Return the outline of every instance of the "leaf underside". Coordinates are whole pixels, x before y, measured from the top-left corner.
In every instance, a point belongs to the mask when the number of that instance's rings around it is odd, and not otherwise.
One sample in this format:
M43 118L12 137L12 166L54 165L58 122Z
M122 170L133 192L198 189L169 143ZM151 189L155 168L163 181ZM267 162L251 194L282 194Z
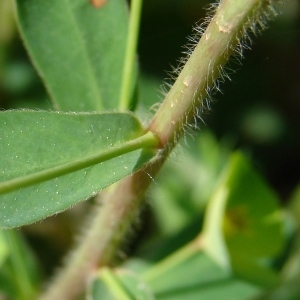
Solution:
M143 132L141 125L137 119L130 114L122 113L82 114L28 111L8 111L0 113L1 126L0 141L1 154L0 159L1 170L0 175L0 184L12 179L28 175L95 155L121 145L140 136ZM143 156L140 149L86 168L21 189L0 195L0 226L9 228L34 222L66 209L82 200L87 199L103 188L130 174L143 164Z

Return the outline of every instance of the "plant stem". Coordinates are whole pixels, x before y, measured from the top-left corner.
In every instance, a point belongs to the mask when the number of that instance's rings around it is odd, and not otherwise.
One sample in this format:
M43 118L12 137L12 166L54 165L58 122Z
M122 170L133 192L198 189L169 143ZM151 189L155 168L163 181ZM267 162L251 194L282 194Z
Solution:
M41 300L67 300L76 299L83 291L87 281L92 272L96 270L99 266L111 265L116 256L117 250L132 227L133 223L137 221L140 209L143 204L143 195L151 183L155 175L161 167L167 155L162 155L161 158L148 165L143 169L132 175L121 180L99 195L101 204L94 212L90 226L82 237L78 246L68 259L66 267L55 278L50 287L41 298Z
M65 164L61 165L21 177L6 181L0 184L0 194L2 194L48 180L73 172L92 166L113 158L133 151L138 149L157 146L157 138L151 132L147 132L146 134L121 145L114 147L95 155L84 158L80 160Z
M255 29L258 21L263 22L263 8L271 10L269 1L265 0L244 0L240 1L232 0L222 0L215 14L196 47L186 63L153 119L148 129L158 135L162 147L175 141L182 133L185 127L195 116L197 108L201 108L202 103L210 89L214 87L215 82L222 72L223 67L235 49L240 40L249 28Z
M194 117L195 109L201 102L220 74L222 66L226 63L241 37L246 33L246 29L255 27L257 21L261 22L261 16L265 13L264 9L270 9L270 0L222 0L210 24L207 28L198 44L163 103L150 124L149 129L158 136L162 149L156 160L131 176L123 179L107 190L87 232L83 237L79 246L72 254L65 269L58 275L50 288L42 298L44 300L63 300L74 299L83 292L85 284L93 270L100 266L111 265L122 242L136 220L143 202L143 197L153 178L160 169L175 143L183 132L183 126L189 122Z
M131 102L132 92L134 88L132 83L135 83L136 69L136 54L140 24L140 20L142 7L142 0L132 0L131 3L130 14L129 29L126 48L124 65L123 70L122 83L120 96L119 107L120 110L127 110L131 109Z

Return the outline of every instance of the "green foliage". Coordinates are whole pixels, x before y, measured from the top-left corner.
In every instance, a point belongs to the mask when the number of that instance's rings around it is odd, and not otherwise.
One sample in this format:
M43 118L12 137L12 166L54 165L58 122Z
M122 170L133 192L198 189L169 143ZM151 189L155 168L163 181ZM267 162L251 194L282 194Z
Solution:
M123 270L119 270L116 272L107 268L103 268L96 278L96 275L91 282L90 285L89 297L92 299L129 299L136 299L147 300L153 299L153 294L149 287L135 274L131 271Z
M36 221L66 209L82 200L90 197L105 187L124 177L140 167L146 160L146 155L142 156L142 150L138 150L141 146L141 140L130 150L128 142L142 135L143 131L141 125L136 118L126 113L83 114L74 114L47 112L20 111L1 112L2 131L1 146L3 153L0 163L2 167L0 181L0 193L5 193L0 197L1 213L1 227L16 227ZM106 170L115 170L108 174ZM136 150L130 153L125 152ZM117 167L122 164L122 168Z
M36 249L41 245L30 233L37 225L26 226L24 231L0 230L0 298L26 300L38 298L41 292L44 299L79 299L84 295L89 299L148 300L205 299L297 299L300 293L295 284L300 277L299 264L299 189L294 193L288 211L283 208L277 195L253 165L255 154L252 159L242 151L235 151L235 139L221 141L210 131L204 130L189 139L182 125L186 120L196 119L195 103L199 105L208 91L216 86L216 73L224 77L222 68L246 27L256 32L256 26L265 26L264 16L277 10L261 10L269 1L247 1L247 5L230 1L221 1L223 8L216 13L222 22L211 25L211 35L207 35L199 52L206 59L200 60L195 56L183 73L183 79L159 110L150 123L147 107L154 103L154 87L158 79L143 73L138 79L135 59L141 0L132 0L129 12L127 1L105 0L98 9L87 0L59 1L15 0L15 11L20 32L32 62L43 81L56 112L29 109L0 111L0 227L5 228L17 227L37 222L66 210L62 223L83 225L77 221L85 217L85 207L94 210L88 227L66 266L50 287L49 294L42 292L44 261ZM11 89L28 101L31 87L40 100L46 97L30 86L36 78L29 66L6 73L9 57L10 40L2 37L0 28L0 79L7 90ZM245 114L242 128L246 133L257 137L258 142L278 139L286 127L282 119L267 112L263 114ZM124 262L117 261L115 253L122 253L121 243L136 222L141 211L143 232ZM185 144L180 144L157 176L158 171L181 133L185 133ZM149 193L151 204L144 212L143 197L149 181L154 183ZM55 244L55 236L50 237L49 231L45 230L41 233L49 245ZM171 10L185 5L177 1L161 5ZM138 113L119 112L125 108L133 110L136 100L140 101ZM199 7L205 3L189 0L188 7ZM70 232L59 223L58 228L69 236ZM49 246L46 252L47 257L52 256L54 250ZM87 199L80 208L68 209ZM244 21L235 17L231 27L232 15L243 16ZM159 44L150 46L149 52L157 50ZM213 55L216 63L213 67L209 55ZM164 145L164 140L171 140L171 145ZM153 1L147 8L160 4ZM39 102L35 107L48 107ZM294 237L293 242L288 244L289 237ZM209 38L216 39L212 46ZM101 194L97 193L113 184ZM198 69L198 62L205 71ZM13 23L9 17L7 24Z
M273 258L280 254L285 243L282 214L277 197L271 189L267 186L256 172L251 167L244 156L239 153L234 153L231 158L220 185L215 190L210 202L208 204L207 212L205 216L204 229L205 250L217 261L226 268L231 268L241 276L246 276L251 277L253 281L261 282L265 285L274 285L275 276L264 274L261 278L256 274L261 274L263 271L261 260Z
M264 289L276 286L279 280L279 274L272 265L272 261L281 252L285 242L283 230L283 220L280 214L280 207L277 197L255 170L251 166L249 160L240 153L234 153L219 173L218 179L214 179L215 186L208 197L205 212L203 203L199 203L198 208L194 207L194 211L182 206L183 201L190 202L198 195L201 200L201 189L195 194L178 194L178 190L185 190L186 181L182 180L187 172L193 174L200 171L198 165L190 165L185 162L196 154L196 149L185 149L189 154L184 160L183 164L172 165L173 177L178 177L177 186L164 185L165 192L173 196L174 201L172 205L190 216L190 221L194 219L193 223L198 222L198 228L202 227L201 214L205 215L204 227L194 234L191 241L182 241L182 237L178 232L185 228L190 228L190 223L179 220L176 230L165 232L165 225L160 222L162 233L162 240L156 240L139 251L139 259L135 258L127 262L122 269L112 270L106 270L106 275L101 274L93 281L92 290L96 293L101 291L103 299L139 299L139 293L144 292L145 299L198 299L200 294L204 299L215 299L221 297L225 299L231 299L235 296L239 299L250 299L260 296ZM153 205L160 207L161 196L155 191L163 188L157 185L152 192L155 200L160 199ZM128 286L126 282L127 277L133 278L137 291L133 292ZM198 179L190 183L189 190L195 189L199 183L205 183L207 179ZM168 214L174 211L165 209L159 213L160 218L169 218ZM198 139L209 141L212 137L206 133ZM168 255L161 253L163 247L169 247ZM201 142L197 142L198 155L201 151ZM175 233L174 238L168 240L168 234ZM246 185L251 192L245 193L243 189ZM118 290L119 298L113 295ZM237 214L231 211L237 209ZM218 247L222 242L223 248Z
M170 299L186 299L193 300L199 299L199 295L206 300L219 298L226 299L240 298L249 299L260 294L262 289L250 283L234 277L225 271L212 261L211 258L202 252L198 252L193 253L191 252L183 259L171 268L162 273L157 274L150 278L147 273L140 275L131 271L122 270L112 271L112 275L108 284L108 278L104 277L103 274L94 280L92 284L93 292L93 299L101 299L96 295L101 295L103 299L146 299L157 299L161 300ZM118 294L118 298L114 296L114 291L121 290ZM149 272L154 271L150 269Z
M2 249L0 255L0 271L1 269L0 278L0 291L11 299L32 299L36 297L37 291L41 282L41 275L37 266L36 260L24 239L18 232L10 230L2 231L1 229L0 234L0 249ZM5 247L5 254L3 250Z

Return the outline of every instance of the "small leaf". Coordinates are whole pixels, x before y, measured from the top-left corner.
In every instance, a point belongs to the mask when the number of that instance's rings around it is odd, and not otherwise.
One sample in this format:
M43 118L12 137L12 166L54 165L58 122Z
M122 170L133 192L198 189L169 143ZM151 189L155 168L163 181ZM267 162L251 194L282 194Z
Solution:
M100 190L131 173L142 165L147 158L142 150L126 149L132 140L141 136L143 132L141 125L136 118L129 114L124 113L82 114L27 111L8 111L0 113L1 126L0 143L1 154L0 161L1 170L0 175L0 192L4 193L0 198L0 226L7 227L21 226L41 219L64 210L82 200L89 198ZM10 191L10 184L25 188ZM138 149L144 146L140 141L134 149ZM103 154L106 161L101 163ZM63 171L57 173L57 168ZM71 167L75 164L75 168Z
M142 300L151 300L155 299L150 289L142 279L139 275L125 269L112 270L107 268L102 268L99 272L98 276L94 278L89 287L89 294L88 299L97 300L113 300L117 299L128 300L133 300L137 299Z
M217 264L204 252L198 249L196 249L183 258L176 256L176 254L153 266L153 270L149 269L149 273L146 272L142 278L152 290L157 300L176 300L185 299L194 300L229 299L251 299L261 293L262 289L252 284L234 277L231 273L224 270Z
M142 278L140 275L124 269L118 270L117 274L123 283L126 287L131 293L134 297L134 299L145 300L154 300L155 298L153 293L151 289Z
M247 159L241 153L234 153L231 158L227 169L215 193L208 204L207 211L205 216L204 229L205 249L217 262L228 269L232 268L237 274L246 276L249 279L249 273L255 274L254 270L256 265L256 272L262 272L262 267L269 268L261 265L261 259L273 258L282 251L285 240L283 232L283 221L277 196L257 173L253 169ZM271 270L265 269L264 281L260 278L258 279L259 283L269 286L275 283L277 279L275 274ZM254 276L251 278L255 280Z
M243 155L236 153L231 159L229 172L226 183L225 183L229 191L223 223L223 231L225 235L226 243L233 257L237 253L256 258L273 257L279 254L284 245L283 224L283 219L280 210L279 200L277 196L254 169Z
M20 0L15 0L19 25L26 46L35 66L43 79L55 105L56 109L66 111L99 111L105 109L114 109L118 107L127 32L128 28L128 13L126 2L122 0L110 0L100 9L96 9L86 0L54 0L50 1Z

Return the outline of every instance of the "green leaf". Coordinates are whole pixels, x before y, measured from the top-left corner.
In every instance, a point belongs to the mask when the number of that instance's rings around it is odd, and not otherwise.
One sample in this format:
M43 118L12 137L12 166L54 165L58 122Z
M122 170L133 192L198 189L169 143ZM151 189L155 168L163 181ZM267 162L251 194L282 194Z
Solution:
M245 275L248 279L250 273L255 274L254 270L256 265L256 272L262 272L261 260L266 259L273 258L282 251L285 241L283 230L283 220L278 199L276 195L251 166L248 160L240 153L234 153L231 158L227 169L220 184L216 190L208 205L204 225L204 235L206 251L217 261L225 267L234 269L240 275ZM276 281L275 275L266 270L264 280L259 279L258 281L266 286L273 285Z
M157 300L175 300L183 299L196 300L201 299L205 300L218 299L249 299L261 294L261 288L234 277L231 273L224 270L217 264L204 252L198 249L195 249L190 252L189 251L180 257L173 255L161 262L161 267L154 265L152 270L145 273L143 277L148 286L150 286Z
M7 227L21 226L41 219L64 210L80 201L95 195L98 191L133 172L154 154L138 149L149 146L148 141L143 141L143 129L137 119L130 114L122 113L107 113L99 114L95 113L85 114L26 111L7 111L0 113L1 126L0 143L1 154L0 161L1 170L0 175L0 194L4 193L0 198L0 226Z
M142 300L150 300L154 299L153 295L149 287L142 280L139 275L125 269L112 270L107 268L103 268L99 271L99 275L91 282L89 289L89 295L88 299L98 300L133 300L137 299Z
M0 234L7 247L7 256L3 264L0 269L0 292L10 299L35 299L40 282L41 276L34 256L30 249L23 238L20 232L12 230L1 230Z
M2 230L0 230L0 270L3 263L7 257L9 252L8 246L6 242L6 240L4 234Z
M237 153L231 157L231 163L227 179L225 183L230 190L227 201L223 230L225 234L226 243L233 257L237 253L257 258L272 257L279 254L284 245L283 220L278 197L253 168L243 155Z
M15 0L16 4L19 27L29 53L37 69L44 81L54 103L55 109L67 111L96 111L117 108L119 99L128 24L128 14L126 2L122 0L110 0L102 7L98 9L94 8L88 0L55 0L51 1Z
M117 274L119 278L120 278L124 285L130 292L134 297L133 299L146 300L151 300L155 299L153 293L150 288L145 282L139 274L134 273L130 271L124 269L120 269Z

